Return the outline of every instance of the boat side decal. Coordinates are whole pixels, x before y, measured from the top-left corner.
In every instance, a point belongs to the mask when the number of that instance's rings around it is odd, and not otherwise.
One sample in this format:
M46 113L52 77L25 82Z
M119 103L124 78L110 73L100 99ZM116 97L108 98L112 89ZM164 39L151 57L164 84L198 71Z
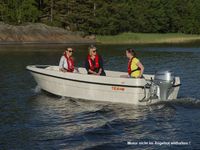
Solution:
M125 88L123 87L112 86L112 90L115 91L125 91Z

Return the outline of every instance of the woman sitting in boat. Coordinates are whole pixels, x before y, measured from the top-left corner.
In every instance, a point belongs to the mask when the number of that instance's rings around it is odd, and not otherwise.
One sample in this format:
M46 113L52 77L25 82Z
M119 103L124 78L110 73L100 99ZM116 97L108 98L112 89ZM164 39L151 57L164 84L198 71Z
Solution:
M85 67L88 73L88 74L97 75L105 76L106 75L103 68L103 61L101 56L97 54L96 47L92 45L89 48L89 53L85 62Z
M144 68L144 67L141 62L140 62L138 58L136 58L136 54L134 50L135 49L130 49L130 48L126 50L126 55L129 60L128 65L128 73L129 77L137 78L141 78L143 74Z
M67 48L67 49L63 54L63 56L61 56L59 64L59 70L63 72L74 72L74 61L72 57L73 49L71 48Z

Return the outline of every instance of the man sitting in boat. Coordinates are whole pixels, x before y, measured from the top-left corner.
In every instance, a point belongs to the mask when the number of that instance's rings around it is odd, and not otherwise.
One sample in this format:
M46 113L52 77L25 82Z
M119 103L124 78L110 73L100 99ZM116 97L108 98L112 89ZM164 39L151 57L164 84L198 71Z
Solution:
M71 48L67 48L67 49L63 54L63 56L61 56L59 64L59 71L66 72L74 72L74 61L72 57L73 49Z
M97 54L96 47L92 45L88 48L89 52L89 53L85 62L85 67L88 73L88 74L97 75L105 76L106 75L103 68L103 61L101 56Z
M128 65L128 73L129 77L137 78L141 78L143 74L144 68L144 67L140 61L138 61L140 60L136 58L136 54L134 50L135 49L130 49L130 48L126 50L126 55L129 60Z

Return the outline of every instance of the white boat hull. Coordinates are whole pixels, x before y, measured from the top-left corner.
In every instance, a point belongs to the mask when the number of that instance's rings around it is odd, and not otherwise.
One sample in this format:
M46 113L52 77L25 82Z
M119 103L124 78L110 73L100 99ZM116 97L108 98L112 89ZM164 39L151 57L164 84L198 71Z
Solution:
M123 72L106 71L107 76L101 76L87 75L85 68L79 68L80 73L65 73L58 71L58 66L51 66L47 67L41 66L27 66L27 69L31 72L37 83L42 89L53 94L63 96L89 100L98 101L105 101L119 103L126 103L130 104L145 105L150 103L148 102L141 102L139 101L145 97L144 91L144 87L147 83L146 79L150 79L153 75L145 75L145 79L139 79L129 78L120 77L120 75L124 75L127 73ZM174 86L172 91L169 96L169 100L176 99L179 90L179 86ZM179 85L181 80L177 77L176 78L175 85Z

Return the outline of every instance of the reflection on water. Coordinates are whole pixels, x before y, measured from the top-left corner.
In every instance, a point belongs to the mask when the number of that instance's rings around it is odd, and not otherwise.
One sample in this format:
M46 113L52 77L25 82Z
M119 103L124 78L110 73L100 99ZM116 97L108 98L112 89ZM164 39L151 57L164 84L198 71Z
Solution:
M169 146L147 145L127 145L128 141L133 142L148 141L152 142L159 141L180 141L191 142L191 145L175 146L171 148L180 149L193 149L199 147L200 122L199 103L200 105L199 80L200 48L197 46L193 47L189 46L176 47L166 46L144 46L122 45L115 46L113 45L102 45L98 46L98 52L104 57L105 69L122 71L126 71L127 67L127 61L124 50L128 47L135 47L138 53L138 56L145 66L145 73L152 73L162 68L171 68L181 79L182 84L178 99L169 103L161 103L150 106L138 106L123 104L117 104L101 102L94 102L76 99L61 97L56 97L41 91L29 73L25 70L25 66L31 64L47 64L54 65L58 64L61 54L66 45L30 46L25 45L23 46L0 46L0 76L1 80L0 85L0 145L1 149L40 149L133 149L137 148L144 149L169 149ZM84 60L87 53L87 45L72 45L75 49L76 66L84 66Z
M23 141L27 142L24 147L31 145L36 149L40 148L44 149L55 148L61 149L63 148L67 149L106 148L116 148L120 145L121 148L131 148L126 143L129 141L172 141L181 140L186 141L191 140L195 143L198 139L188 138L195 135L191 134L195 129L190 127L191 117L184 118L189 115L183 113L192 111L170 104L160 104L149 106L138 106L123 104L119 104L96 102L59 97L53 97L42 93L29 99L26 109L26 117L22 118L24 123L18 120L11 128L9 126L10 133L4 129L9 127L4 127L3 133L7 134L7 137L14 139L12 147L17 148L21 148L22 144L18 145ZM185 129L187 129L186 133L191 132L189 135L185 135ZM2 141L5 145L6 139ZM23 132L24 136L20 136Z

